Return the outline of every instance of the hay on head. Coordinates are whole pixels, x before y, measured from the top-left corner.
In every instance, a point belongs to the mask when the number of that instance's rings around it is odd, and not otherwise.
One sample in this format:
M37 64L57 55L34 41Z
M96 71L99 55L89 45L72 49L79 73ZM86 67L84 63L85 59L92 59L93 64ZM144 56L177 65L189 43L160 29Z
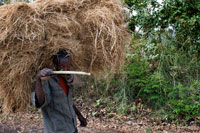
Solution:
M123 65L124 59L125 44L129 35L126 29L123 27L124 23L124 16L122 12L122 4L117 0L46 0L40 0L33 3L17 3L6 5L0 7L0 75L1 73L0 82L0 97L3 102L3 107L4 111L10 111L14 108L21 110L25 109L30 102L30 98L31 92L34 87L34 77L38 71L45 67L52 67L51 56L57 52L61 48L69 49L71 52L73 70L77 70L88 71L92 73L96 76L101 73L112 70L114 71L118 69Z

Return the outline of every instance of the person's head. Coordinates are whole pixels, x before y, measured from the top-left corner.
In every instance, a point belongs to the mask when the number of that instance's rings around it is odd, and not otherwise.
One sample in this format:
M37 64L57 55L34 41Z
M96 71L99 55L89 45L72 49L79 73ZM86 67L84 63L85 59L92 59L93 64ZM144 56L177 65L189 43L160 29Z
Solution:
M69 54L66 50L62 49L61 49L56 53L57 54L52 56L53 60L52 60L54 65L56 69L57 70L61 70L66 71L70 69L71 59Z

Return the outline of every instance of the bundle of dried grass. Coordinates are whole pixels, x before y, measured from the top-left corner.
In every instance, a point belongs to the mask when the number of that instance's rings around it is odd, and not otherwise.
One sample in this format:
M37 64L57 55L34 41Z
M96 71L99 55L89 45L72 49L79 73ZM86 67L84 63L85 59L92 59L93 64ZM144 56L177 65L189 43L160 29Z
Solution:
M51 60L51 56L57 52L61 48L69 49L72 55L73 65L73 70L81 70L88 71L95 74L109 70L115 70L120 68L124 60L124 53L125 45L128 35L127 30L123 28L124 18L122 11L122 4L116 0L42 0L32 3L17 3L0 7L0 75L1 73L0 82L0 97L3 101L3 107L4 111L11 111L13 107L14 107L20 110L25 109L30 102L30 97L31 91L34 85L34 78L36 73L41 69L45 67L52 67Z

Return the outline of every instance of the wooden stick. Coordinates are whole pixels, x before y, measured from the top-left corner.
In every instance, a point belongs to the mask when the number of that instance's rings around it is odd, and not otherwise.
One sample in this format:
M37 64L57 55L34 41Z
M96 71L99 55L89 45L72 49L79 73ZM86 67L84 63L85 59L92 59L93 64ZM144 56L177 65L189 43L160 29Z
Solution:
M90 76L92 74L90 73L85 72L73 71L53 71L53 74L72 74L85 75Z

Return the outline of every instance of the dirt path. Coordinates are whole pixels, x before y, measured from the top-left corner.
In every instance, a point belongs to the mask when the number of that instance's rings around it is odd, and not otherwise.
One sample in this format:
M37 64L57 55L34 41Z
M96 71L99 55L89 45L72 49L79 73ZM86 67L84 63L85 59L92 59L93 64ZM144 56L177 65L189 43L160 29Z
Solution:
M169 124L164 123L160 124L156 123L151 123L145 120L136 120L128 118L129 119L119 120L115 118L108 119L106 119L91 117L89 117L88 121L88 125L86 128L82 127L78 127L79 132L82 133L125 133L156 132L160 132L169 133L167 132L182 133L184 132L189 133L187 132L196 133L194 132L199 133L200 131L198 126L191 126L187 127L183 126L177 126ZM1 117L0 122L0 133L43 133L43 123L41 115L39 111L35 112L29 112L12 114L6 118L2 119L2 115Z
M176 126L176 125L163 122L160 120L156 120L147 114L134 114L127 116L119 116L115 113L108 115L112 117L108 117L107 112L105 108L97 108L92 105L93 101L93 99L85 99L80 96L76 96L75 103L75 104L80 110L84 116L88 116L87 117L88 124L87 127L82 127L78 126L79 133L143 133L147 132L166 133L200 133L200 122L196 124L193 125L195 126ZM44 133L44 132L43 122L40 110L36 110L35 108L31 107L30 106L29 111L25 112L18 112L10 115L6 117L1 114L0 115L0 133ZM94 112L99 112L95 115L94 116ZM78 124L79 126L79 122L77 119Z

